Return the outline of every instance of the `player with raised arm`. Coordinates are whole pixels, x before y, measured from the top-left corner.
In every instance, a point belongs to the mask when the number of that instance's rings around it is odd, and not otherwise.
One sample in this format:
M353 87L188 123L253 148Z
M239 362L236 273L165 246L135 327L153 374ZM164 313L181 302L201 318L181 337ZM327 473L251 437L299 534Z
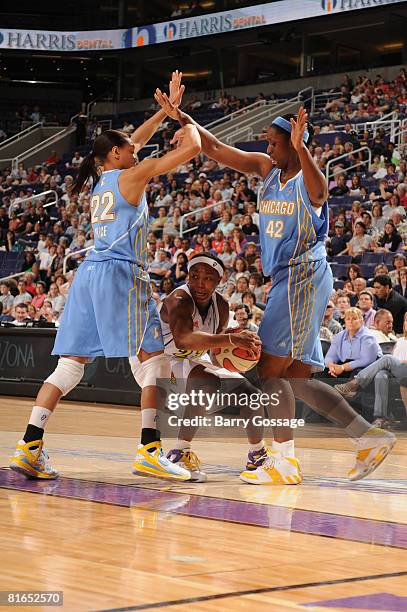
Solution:
M81 164L74 190L78 193L92 177L91 220L95 238L94 247L84 263L80 266L72 284L56 338L53 353L59 357L57 368L46 380L39 391L24 437L18 444L10 465L12 469L32 478L49 479L58 477L58 472L50 466L43 445L44 428L61 397L69 393L82 379L86 363L99 356L112 357L128 357L135 379L142 389L141 402L141 440L133 466L134 473L180 480L190 479L189 472L168 460L161 449L160 434L156 427L157 379L170 379L170 362L164 354L160 322L147 273L148 257L147 241L149 212L145 194L146 185L153 176L167 173L179 164L188 161L200 151L200 136L195 126L185 126L183 145L160 158L147 158L137 165L135 152L145 144L166 114L162 111L136 131L131 138L117 130L107 130L97 137L90 152ZM174 104L178 104L182 96L181 75L174 72L170 89Z
M273 283L268 295L265 312L258 332L262 342L262 353L258 368L263 388L270 392L277 385L282 392L280 404L272 410L276 418L293 418L295 414L295 396L304 401L318 413L331 420L340 423L357 444L356 462L348 475L353 480L365 477L381 463L396 442L392 433L373 427L350 407L340 394L321 381L310 378L313 369L324 369L324 363L319 333L326 306L333 289L332 273L326 257L325 243L329 224L327 183L308 149L313 134L305 108L300 108L298 116L276 117L267 131L268 148L267 154L242 151L223 143L179 109L168 109L168 113L183 126L189 124L196 125L201 136L203 152L210 158L240 172L257 174L264 180L259 202L261 255L264 274L272 277ZM275 428L273 448L283 456L294 457L293 431L289 428ZM273 457L270 462L260 467L253 473L243 473L242 478L253 484L273 484ZM158 89L154 97L163 108L167 108L169 98ZM175 134L174 142L183 136Z

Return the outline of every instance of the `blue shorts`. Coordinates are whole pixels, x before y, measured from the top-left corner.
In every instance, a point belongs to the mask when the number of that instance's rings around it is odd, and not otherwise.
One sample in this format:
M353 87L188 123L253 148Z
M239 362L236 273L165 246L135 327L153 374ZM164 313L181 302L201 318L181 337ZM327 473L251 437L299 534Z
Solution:
M85 262L80 266L71 286L52 353L57 355L99 357L129 357L137 355L141 348L147 352L164 350L160 321L155 302L152 297L148 275L129 261L113 259L101 262Z
M290 356L306 364L322 369L325 367L319 333L327 305L333 290L333 279L331 269L328 262L324 259L314 262L308 262L289 267L279 271L273 279L273 284L268 294L264 315L260 325L258 333L262 341L264 351L270 355L283 356Z

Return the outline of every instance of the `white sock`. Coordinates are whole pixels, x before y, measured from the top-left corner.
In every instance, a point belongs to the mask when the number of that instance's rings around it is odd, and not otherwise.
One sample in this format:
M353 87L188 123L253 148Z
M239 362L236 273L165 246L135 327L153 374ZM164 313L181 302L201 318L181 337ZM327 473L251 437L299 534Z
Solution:
M264 440L261 440L259 443L255 444L250 444L249 442L249 450L250 452L254 452L262 450L265 446L265 444Z
M39 428L44 429L47 422L52 413L49 409L42 407L38 406L34 406L30 417L29 424L33 425Z
M141 412L141 425L143 429L146 428L155 429L157 428L156 421L156 409L142 409Z
M282 457L294 457L295 455L294 440L290 440L280 443L273 440L272 445L272 450L279 453Z
M174 449L185 450L189 450L191 447L191 442L186 440L178 439L174 444L172 447Z

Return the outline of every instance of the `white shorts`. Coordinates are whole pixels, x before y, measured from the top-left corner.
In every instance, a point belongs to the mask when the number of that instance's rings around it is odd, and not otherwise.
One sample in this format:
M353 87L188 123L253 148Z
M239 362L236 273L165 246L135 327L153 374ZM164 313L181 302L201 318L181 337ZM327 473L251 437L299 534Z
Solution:
M171 392L183 393L185 392L189 375L194 368L200 365L203 366L205 371L221 379L235 380L237 385L246 380L241 373L229 371L225 368L222 368L212 363L208 354L207 354L195 359L188 359L170 358L172 376L171 377Z

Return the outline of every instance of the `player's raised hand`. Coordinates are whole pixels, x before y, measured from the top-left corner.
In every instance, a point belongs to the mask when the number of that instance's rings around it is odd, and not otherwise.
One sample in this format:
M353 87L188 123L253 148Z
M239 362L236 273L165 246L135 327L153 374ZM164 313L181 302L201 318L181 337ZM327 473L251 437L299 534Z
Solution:
M166 93L164 93L157 87L154 97L156 101L166 113L167 115L176 120L178 117L178 107L173 104L169 99Z
M185 86L181 84L182 77L182 73L177 70L172 73L172 77L169 86L169 100L175 107L179 107L181 104L183 94L185 90Z
M296 151L300 150L305 144L303 140L304 132L307 127L308 114L304 107L300 107L296 121L294 118L290 118L291 128L291 141L293 146Z
M185 132L182 128L178 130L177 130L174 135L170 142L171 145L175 145L177 147L181 146L184 138L185 136Z

